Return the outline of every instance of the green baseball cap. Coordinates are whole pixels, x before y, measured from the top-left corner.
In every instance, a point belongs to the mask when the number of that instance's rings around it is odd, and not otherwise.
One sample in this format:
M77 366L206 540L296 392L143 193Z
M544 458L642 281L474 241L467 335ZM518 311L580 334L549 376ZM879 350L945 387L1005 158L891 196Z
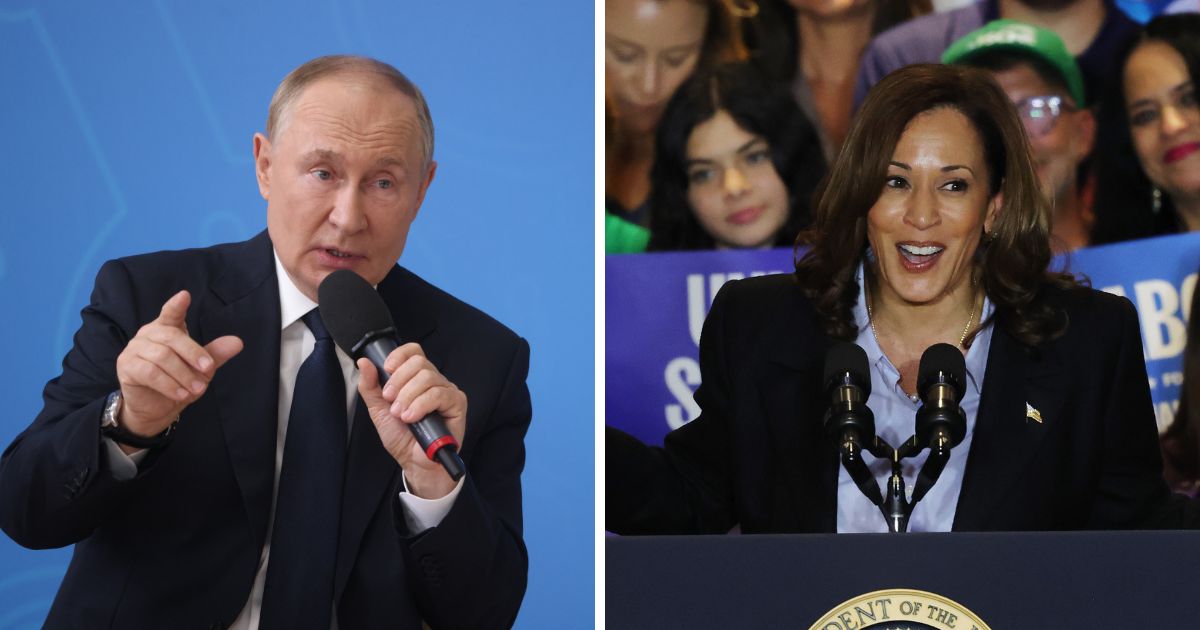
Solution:
M1074 57L1069 53L1060 37L1052 31L1010 19L1000 19L993 21L952 43L943 54L941 61L948 64L969 63L971 59L984 53L996 51L1007 51L1041 60L1057 71L1065 82L1072 98L1079 107L1086 106L1085 94L1082 76Z

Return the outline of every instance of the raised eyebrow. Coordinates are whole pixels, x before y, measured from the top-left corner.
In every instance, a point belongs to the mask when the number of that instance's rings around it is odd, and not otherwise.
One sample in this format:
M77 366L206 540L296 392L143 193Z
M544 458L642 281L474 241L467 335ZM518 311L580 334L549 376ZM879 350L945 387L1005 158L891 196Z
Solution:
M941 168L941 172L948 172L961 169L965 170L974 175L974 171L969 166L965 165L948 165Z
M403 169L405 166L405 161L399 158L393 156L390 156L379 159L375 164L376 168L381 168L393 166Z
M304 155L303 161L308 162L341 162L341 155L334 151L326 149L316 149L311 151L310 151Z
M1192 81L1187 81L1182 83L1175 87L1171 90L1172 94L1178 94L1189 90L1194 89L1194 85Z
M897 167L907 171L911 171L913 169L909 165L898 161L892 160L889 164Z

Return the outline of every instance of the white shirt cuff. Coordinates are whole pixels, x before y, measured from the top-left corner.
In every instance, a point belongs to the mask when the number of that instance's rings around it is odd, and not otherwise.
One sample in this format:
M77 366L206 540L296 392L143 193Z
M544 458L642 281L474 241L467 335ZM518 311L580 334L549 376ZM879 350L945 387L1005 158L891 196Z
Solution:
M129 455L125 454L117 443L109 438L103 436L102 441L105 446L107 460L114 478L118 481L127 481L136 476L138 465L147 454L147 449L141 449Z
M441 522L452 507L463 486L465 477L459 479L455 487L444 497L437 499L424 499L408 492L407 482L402 473L403 492L399 493L399 497L403 510L405 521L410 533L414 535L436 526Z

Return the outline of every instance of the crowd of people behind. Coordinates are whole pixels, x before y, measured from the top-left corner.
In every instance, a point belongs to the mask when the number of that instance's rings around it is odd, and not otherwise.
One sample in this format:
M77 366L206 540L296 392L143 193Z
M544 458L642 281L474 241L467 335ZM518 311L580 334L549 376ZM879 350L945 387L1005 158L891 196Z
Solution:
M813 222L816 203L859 109L872 87L898 68L919 63L959 64L986 70L1016 108L1044 200L1052 252L1059 254L1087 246L1200 230L1200 113L1194 77L1200 76L1200 12L1163 13L1140 25L1109 0L984 0L936 12L928 0L605 0L606 124L606 250L610 253L676 250L787 247L799 243ZM1200 388L1200 344L1191 343L1185 358L1186 386L1176 423L1163 438L1168 477L1177 489L1193 490L1200 473L1200 405L1188 405L1189 390Z
M609 252L788 246L811 219L810 207L815 191L842 144L853 115L870 87L891 71L908 64L941 61L989 69L1021 114L1043 191L1051 202L1053 251L1200 229L1200 123L1192 78L1200 68L1200 14L1161 15L1141 27L1108 0L986 0L948 11L932 12L928 0L606 0L606 215Z

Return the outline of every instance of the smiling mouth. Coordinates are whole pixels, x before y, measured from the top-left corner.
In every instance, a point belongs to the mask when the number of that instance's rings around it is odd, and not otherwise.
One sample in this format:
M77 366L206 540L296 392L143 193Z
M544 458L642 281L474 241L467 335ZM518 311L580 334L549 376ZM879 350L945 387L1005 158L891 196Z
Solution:
M910 270L922 270L932 265L945 249L943 246L929 245L898 244L896 247L904 263L904 266Z
M762 213L764 209L761 205L748 208L742 209L727 217L726 221L735 225L745 225L754 222Z
M1169 164L1181 160L1200 149L1200 142L1192 142L1169 149L1164 156L1164 163Z

